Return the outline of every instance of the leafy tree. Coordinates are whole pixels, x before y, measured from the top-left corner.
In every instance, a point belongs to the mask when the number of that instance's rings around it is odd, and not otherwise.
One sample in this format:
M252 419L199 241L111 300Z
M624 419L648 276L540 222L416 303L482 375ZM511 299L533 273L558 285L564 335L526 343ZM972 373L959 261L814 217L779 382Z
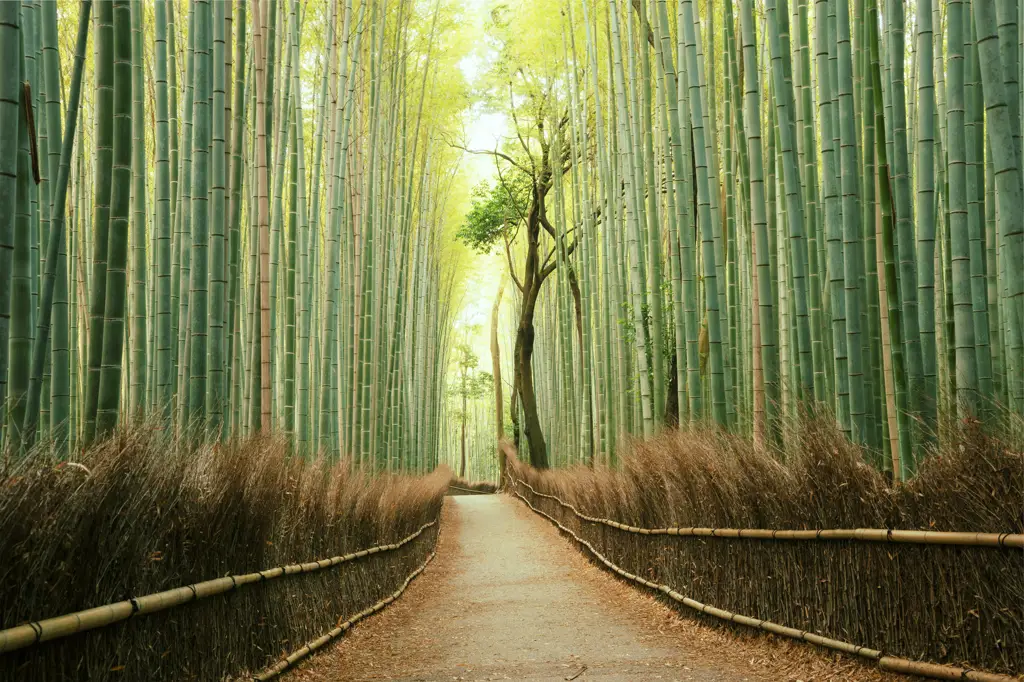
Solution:
M462 340L456 344L454 348L453 361L459 382L449 388L449 395L461 402L461 407L456 409L455 413L460 421L461 452L459 476L464 478L467 470L467 457L466 434L468 411L468 401L483 398L491 393L493 382L493 377L490 373L476 370L480 358L475 354L467 340Z
M509 104L520 148L514 152L465 150L470 152L493 155L498 169L498 182L492 187L477 187L474 191L472 206L457 234L460 240L478 251L488 251L501 242L504 247L511 279L522 296L513 357L513 390L510 409L516 445L520 445L520 426L516 402L521 400L523 424L528 444L531 464L539 469L548 467L547 448L540 424L532 366L535 336L534 317L542 286L561 261L566 263L578 244L572 228L560 236L548 216L547 196L573 162L569 146L561 143L568 131L569 118L567 114L552 117L553 81L531 76L521 69L515 74L521 88L515 93L510 85ZM568 276L576 309L577 325L580 328L581 308L577 279L570 266ZM513 243L522 244L526 251L518 269L513 254ZM521 118L529 115L529 126Z
M473 249L481 253L488 253L499 243L509 244L514 240L522 217L526 215L529 207L531 185L529 177L517 168L513 168L512 172L506 174L492 186L485 182L478 185L472 190L472 203L463 223L456 233L457 238Z

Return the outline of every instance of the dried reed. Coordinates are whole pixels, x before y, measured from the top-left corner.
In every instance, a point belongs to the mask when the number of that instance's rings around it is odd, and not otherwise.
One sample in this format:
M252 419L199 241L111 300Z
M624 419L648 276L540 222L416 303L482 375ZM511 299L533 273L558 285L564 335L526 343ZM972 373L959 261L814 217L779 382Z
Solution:
M494 483L487 481L471 481L458 477L454 477L449 484L449 495L478 494L490 494L496 492L497 487Z
M283 440L256 438L208 447L186 447L155 429L137 429L123 433L81 454L75 465L48 460L40 453L10 467L0 489L0 629L208 579L343 554L406 537L437 516L450 474L445 470L424 478L363 476L323 459L310 461L290 456ZM355 613L391 594L432 551L438 529L435 525L403 548L330 569L278 580L0 656L0 679L65 680L149 679L156 680L216 679L269 665L288 650L332 627L339 614Z
M1024 670L1024 552L1005 548L871 543L851 540L813 542L637 534L585 520L551 499L529 494L532 503L589 542L619 567L707 604L911 659L1007 672ZM864 463L861 452L825 425L813 423L800 432L784 463L742 439L715 432L670 432L650 441L633 443L619 470L537 471L515 461L513 474L543 493L555 495L587 515L612 519L629 526L794 529L868 528L1003 533L1023 532L1024 458L1019 442L988 436L969 426L924 464L919 475L907 485L891 486L882 474Z

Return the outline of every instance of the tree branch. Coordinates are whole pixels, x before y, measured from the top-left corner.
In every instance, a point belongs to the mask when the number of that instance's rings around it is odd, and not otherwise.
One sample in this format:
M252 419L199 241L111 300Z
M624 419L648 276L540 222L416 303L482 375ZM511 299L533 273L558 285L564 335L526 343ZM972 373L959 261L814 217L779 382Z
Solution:
M653 47L655 46L655 40L652 28L651 29L649 20L644 22L647 23L647 36L649 44ZM640 0L631 0L632 5L637 14L642 21L647 19L641 15Z
M527 218L520 209L517 202L515 200L515 196L510 186L506 182L500 168L498 168L497 171L499 181L506 192L512 199L512 203L521 221L525 222Z
M510 275L514 283L522 294L524 291L523 286L516 274L514 264L510 250L510 242L506 236L505 241L505 250L509 267Z
M557 260L547 263L554 251L554 248L552 250L545 259L545 266L543 267L538 275L538 282L541 283L557 268ZM565 256L566 259L574 252L580 240L576 239L570 245L566 251Z
M489 155L494 157L503 159L524 172L528 174L532 171L523 167L511 157L503 153L496 150L476 150L467 148L461 145L449 142L449 146L474 155Z

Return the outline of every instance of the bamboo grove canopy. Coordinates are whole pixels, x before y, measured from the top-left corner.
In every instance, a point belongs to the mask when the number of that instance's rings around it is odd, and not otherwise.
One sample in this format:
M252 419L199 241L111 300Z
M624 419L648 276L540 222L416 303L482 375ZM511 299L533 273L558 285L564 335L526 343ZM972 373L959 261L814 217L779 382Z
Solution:
M506 258L517 301L512 414L514 432L535 466L613 460L622 433L650 436L665 424L718 425L784 451L805 419L829 418L880 467L906 478L943 435L966 421L1018 425L1024 406L1024 289L1021 192L1022 26L1014 0L599 0L569 1L540 8L510 2L494 14L490 35L502 50L490 98L502 101L515 120L512 141L494 155L500 178L479 191L459 237L479 249L496 248ZM543 33L545 50L520 38L526 24Z
M349 453L364 466L432 468L452 426L447 398L462 247L453 239L452 212L469 203L458 241L507 260L514 350L506 355L510 427L536 464L613 461L620 435L651 435L665 424L721 427L783 449L804 419L827 417L899 479L912 474L920 458L960 420L994 421L1024 413L1024 208L1022 202L1023 19L1014 0L587 0L485 2L484 35L475 35L460 0L35 0L0 3L0 398L4 443L20 452L41 441L64 454L138 418L206 440L261 430L283 430L297 446ZM462 202L460 120L476 98L511 119L509 137L493 150L498 178ZM476 39L490 48L485 78L470 92L459 63Z
M442 233L457 155L438 139L462 101L434 95L438 88L461 89L447 72L464 50L447 38L454 15L450 8L397 3L175 0L0 2L0 167L0 395L5 443L17 452L43 438L61 452L104 436L128 420L145 419L208 439L268 429L286 432L298 446L349 452L363 464L422 470L434 467L454 272L445 260Z

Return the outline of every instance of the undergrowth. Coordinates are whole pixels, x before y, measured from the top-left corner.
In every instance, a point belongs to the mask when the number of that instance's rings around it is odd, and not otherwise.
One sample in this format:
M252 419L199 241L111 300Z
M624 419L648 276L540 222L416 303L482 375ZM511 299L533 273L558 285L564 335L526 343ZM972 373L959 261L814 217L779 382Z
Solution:
M741 614L807 630L907 658L980 667L1003 672L1024 671L1024 558L1020 550L980 547L952 547L846 541L774 541L638 535L577 519L571 512L519 485L517 491L590 542L616 564L704 603ZM861 451L828 425L812 424L801 430L783 462L743 438L714 431L668 431L651 440L630 442L619 469L538 471L520 462L511 463L515 476L578 507L582 513L641 527L685 527L797 529L879 528L1004 533L1024 533L1024 450L1018 440L986 434L975 426L963 426L922 464L919 474L908 483L894 485L867 462Z
M449 475L446 469L423 478L359 475L343 464L289 456L285 441L267 437L253 438L194 448L171 440L158 429L139 428L124 432L81 453L73 464L49 459L41 451L8 468L0 484L0 629L209 579L321 559L400 540L438 516ZM309 574L284 577L118 624L0 656L0 679L63 680L217 680L241 671L259 669L393 591L431 552L438 530L435 525L403 548Z
M478 494L488 494L496 492L497 487L493 482L487 481L472 481L459 477L455 477L451 480L448 495Z

